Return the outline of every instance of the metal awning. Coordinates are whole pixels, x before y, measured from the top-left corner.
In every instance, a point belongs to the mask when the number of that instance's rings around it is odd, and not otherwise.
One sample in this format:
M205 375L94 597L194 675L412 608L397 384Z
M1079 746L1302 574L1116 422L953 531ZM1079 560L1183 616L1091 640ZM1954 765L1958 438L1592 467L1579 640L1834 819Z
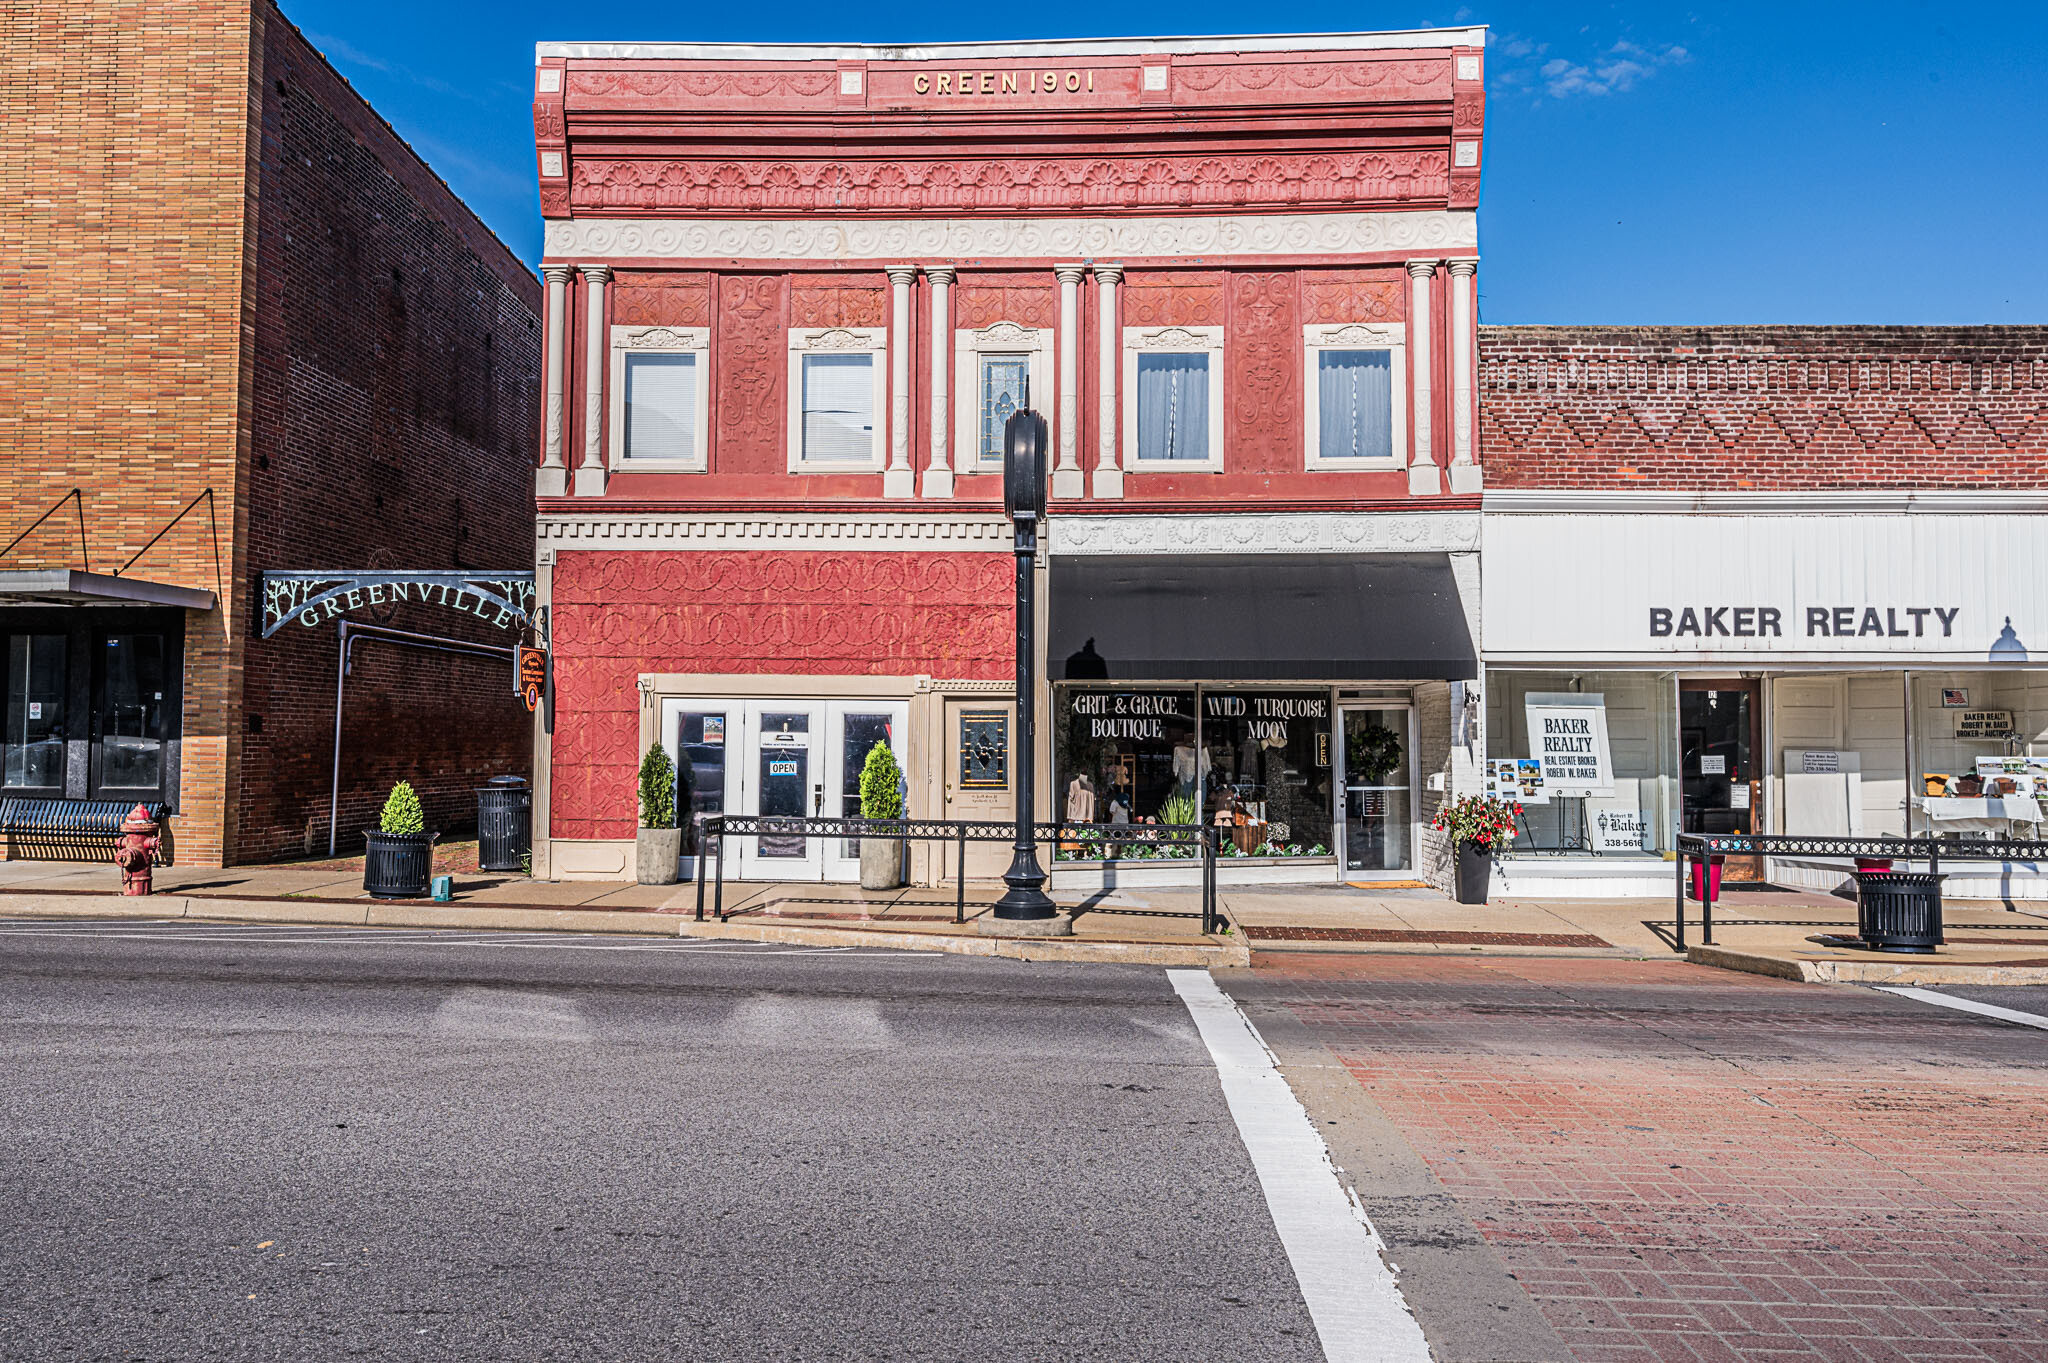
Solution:
M0 571L0 605L155 606L211 611L218 604L215 592L125 577L68 569Z
M1055 556L1050 565L1047 670L1053 680L1201 681L1206 680L1458 680L1478 677L1477 657L1448 554L1388 554Z

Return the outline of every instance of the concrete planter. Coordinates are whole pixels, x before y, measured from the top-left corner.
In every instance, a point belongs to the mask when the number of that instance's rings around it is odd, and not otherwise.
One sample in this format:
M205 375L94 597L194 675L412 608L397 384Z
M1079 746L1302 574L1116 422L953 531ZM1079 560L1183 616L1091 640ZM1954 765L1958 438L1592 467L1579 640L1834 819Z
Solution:
M637 829L635 863L637 883L649 885L670 885L678 882L682 832L680 828L644 828Z
M898 888L903 884L903 844L900 838L892 835L884 837L864 836L859 839L860 883L865 890L884 890Z

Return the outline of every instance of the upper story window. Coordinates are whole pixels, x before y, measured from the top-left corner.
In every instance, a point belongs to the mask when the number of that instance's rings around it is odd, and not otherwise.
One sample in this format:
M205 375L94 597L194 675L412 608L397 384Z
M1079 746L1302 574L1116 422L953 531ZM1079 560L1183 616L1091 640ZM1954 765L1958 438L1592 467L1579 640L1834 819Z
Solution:
M1053 420L1053 387L1048 376L1053 334L1050 328L1027 328L1011 322L996 322L982 329L955 331L955 381L959 396L955 403L955 431L962 472L1001 470L1005 424L1015 411L1030 407Z
M1352 324L1348 325L1312 325L1304 329L1306 467L1313 469L1398 469L1404 462L1406 393L1404 331L1400 324Z
M884 437L886 328L835 328L820 330L793 330L790 334L789 415L789 467L792 472L857 472L881 470L884 459Z
M705 471L708 466L708 328L614 326L612 332L611 446L615 468L624 471Z
M1124 439L1126 468L1135 471L1222 471L1222 327L1170 327L1161 329L1125 328Z

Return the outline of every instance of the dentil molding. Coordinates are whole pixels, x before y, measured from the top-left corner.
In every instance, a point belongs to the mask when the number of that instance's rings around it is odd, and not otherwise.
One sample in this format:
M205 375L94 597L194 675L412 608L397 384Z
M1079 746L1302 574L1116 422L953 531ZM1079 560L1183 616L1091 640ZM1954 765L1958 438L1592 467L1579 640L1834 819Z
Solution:
M652 550L773 548L794 550L897 551L921 546L947 552L1014 552L1012 531L1001 515L763 515L615 514L542 514L536 525L537 546L543 556L556 549Z
M788 260L1134 258L1352 254L1377 251L1477 250L1476 213L1469 211L1430 210L1402 212L1096 218L840 219L817 217L679 222L586 218L552 221L546 228L546 254L557 257L659 259Z
M1314 512L1306 513L1194 515L1122 515L1048 518L1049 551L1055 555L1170 554L1208 553L1477 552L1480 541L1480 515L1476 512Z

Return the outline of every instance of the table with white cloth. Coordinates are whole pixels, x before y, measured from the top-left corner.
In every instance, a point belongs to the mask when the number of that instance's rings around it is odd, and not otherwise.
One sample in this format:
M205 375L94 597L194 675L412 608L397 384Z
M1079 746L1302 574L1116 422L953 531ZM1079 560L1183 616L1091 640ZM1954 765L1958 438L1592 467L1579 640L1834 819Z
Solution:
M1996 836L2012 836L2014 824L2038 825L2048 819L2039 802L2031 798L2017 796L1965 798L1928 796L1916 798L1916 803L1925 814L1936 833L1980 832Z

